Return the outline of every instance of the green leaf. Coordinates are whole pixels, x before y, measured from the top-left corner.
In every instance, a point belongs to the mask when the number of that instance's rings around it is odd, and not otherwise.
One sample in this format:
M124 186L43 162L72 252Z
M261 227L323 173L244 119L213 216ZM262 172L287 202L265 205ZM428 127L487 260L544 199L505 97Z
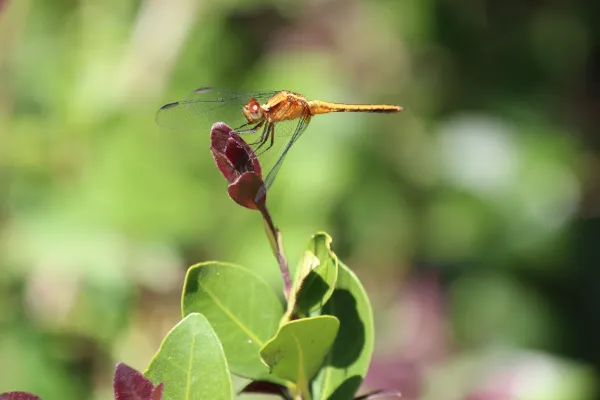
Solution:
M227 364L221 344L207 319L202 314L194 313L189 315L180 322L168 333L144 374L156 385L164 383L163 399L176 400L180 399L191 400L197 399L228 400L233 398L233 390Z
M184 316L194 312L200 312L207 318L222 343L229 366L234 374L255 380L269 379L268 370L260 359L259 351L262 346L275 335L279 326L279 322L283 314L283 306L275 293L267 283L251 271L237 265L213 262L207 262L191 267L187 272L182 299L182 311Z
M311 312L321 309L333 293L338 273L338 261L337 257L331 248L332 239L327 233L319 232L313 236L309 242L301 260L297 268L291 296L286 314L286 320L289 320L293 313L302 316L308 316Z
M312 382L313 396L318 399L329 400L344 400L353 398L364 378L368 369L373 350L374 338L374 326L372 310L368 297L362 285L354 273L340 261L337 281L335 289L330 299L321 311L321 315L334 315L340 320L340 333L336 338L331 351L327 356L323 367Z
M338 332L339 322L337 318L330 316L317 316L296 320L283 324L274 338L261 349L260 354L263 360L269 367L271 373L278 377L295 383L303 393L306 399L308 392L308 383L320 367Z

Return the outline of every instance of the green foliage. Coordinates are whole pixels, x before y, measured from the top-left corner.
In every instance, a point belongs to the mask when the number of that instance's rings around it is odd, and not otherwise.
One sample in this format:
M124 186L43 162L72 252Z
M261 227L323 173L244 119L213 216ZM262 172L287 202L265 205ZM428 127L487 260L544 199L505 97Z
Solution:
M144 374L156 385L164 382L164 400L183 400L204 399L223 400L232 399L233 395L230 377L222 346L210 324L202 314L192 313L187 316L168 333L159 350L153 359Z
M331 315L339 318L341 334L336 337L331 351L327 356L324 364L312 385L313 392L318 399L341 400L351 398L357 391L368 370L374 346L374 324L371 306L366 292L355 274L346 266L340 262L337 282L332 296L319 313L326 315Z
M186 319L202 314L202 321L211 327L222 344L229 367L234 374L258 381L267 381L287 387L293 396L299 394L305 399L345 399L354 397L367 371L372 353L374 331L371 307L364 289L354 274L338 260L331 247L332 238L325 233L318 233L310 239L296 272L286 314L280 301L270 286L250 270L234 264L210 262L195 265L188 270L182 296L182 312ZM169 382L172 378L164 374L165 396L169 396ZM275 387L263 384L256 387ZM160 381L153 377L154 384Z
M311 238L300 262L297 268L292 291L293 295L288 304L287 317L289 317L293 314L304 316L323 307L333 293L338 273L338 262L337 258L331 249L331 238L325 233L319 232Z
M284 323L275 337L262 348L260 354L265 363L269 366L271 373L283 379L289 380L299 387L301 391L308 400L308 382L318 370L336 337L340 324L337 318L330 316L316 316Z
M223 345L231 371L236 374L251 379L269 379L268 372L264 364L260 361L259 350L277 331L283 312L283 307L272 288L253 272L238 265L214 262L207 262L192 267L188 270L182 296L182 311L184 316L196 312L202 313L209 321Z
M114 388L116 396L137 396L142 399L155 400L203 399L224 400L233 398L232 383L229 372L253 380L254 384L247 387L246 392L279 393L293 398L342 400L354 398L368 368L373 348L374 329L371 307L365 291L355 275L338 259L331 247L332 238L325 233L317 233L310 240L299 264L288 300L287 312L273 289L252 271L238 265L219 262L206 262L189 267L185 280L181 301L183 318L167 335L143 375L124 364L119 364L115 371Z

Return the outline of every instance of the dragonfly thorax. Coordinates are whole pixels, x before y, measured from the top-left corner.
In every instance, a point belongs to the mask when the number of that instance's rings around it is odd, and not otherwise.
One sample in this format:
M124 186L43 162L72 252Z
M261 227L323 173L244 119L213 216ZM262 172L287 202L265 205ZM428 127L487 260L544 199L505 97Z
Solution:
M243 109L243 113L249 123L258 123L264 119L264 113L262 108L260 104L256 99L252 98L248 102Z

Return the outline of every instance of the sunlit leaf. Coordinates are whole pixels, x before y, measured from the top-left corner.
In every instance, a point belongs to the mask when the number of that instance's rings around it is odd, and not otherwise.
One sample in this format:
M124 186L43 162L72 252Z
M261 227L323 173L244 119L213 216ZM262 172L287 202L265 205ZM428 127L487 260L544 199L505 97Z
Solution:
M156 354L144 374L155 384L164 383L164 398L170 400L201 400L229 400L233 398L233 392L229 372L221 344L207 319L202 314L192 313L187 316L168 333Z
M340 333L336 338L331 350L325 360L324 365L312 383L312 388L315 398L333 400L344 400L352 398L361 384L368 369L372 354L374 338L374 325L371 305L362 285L354 273L340 261L339 264L338 277L335 289L330 299L320 312L324 315L332 315L338 318L340 323Z
M336 337L339 325L337 318L330 316L319 316L296 320L283 324L275 337L262 348L260 353L263 360L269 367L271 373L280 378L293 382L305 393L308 389L308 382L318 370Z
M319 232L313 236L309 242L301 260L298 265L294 280L292 293L286 314L287 320L294 313L302 316L306 316L311 312L320 309L328 300L333 292L338 273L338 261L337 257L331 248L332 238L325 233Z
M283 312L283 306L272 288L263 280L251 271L237 265L214 262L207 262L190 268L187 273L182 300L182 311L184 316L194 312L200 312L207 318L222 343L230 369L234 374L256 380L269 379L268 370L260 360L259 350L277 331Z

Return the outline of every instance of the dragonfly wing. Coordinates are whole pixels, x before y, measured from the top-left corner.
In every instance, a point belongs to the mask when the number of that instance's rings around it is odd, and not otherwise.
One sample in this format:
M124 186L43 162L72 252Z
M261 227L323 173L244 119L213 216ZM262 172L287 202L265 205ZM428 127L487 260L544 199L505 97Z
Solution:
M264 180L264 184L257 194L256 199L257 201L264 196L273 183L283 163L285 157L292 146L300 137L307 127L311 119L311 115L307 113L302 117L301 117L293 134L287 143L283 151L269 172L267 176ZM277 131L277 124L275 128Z
M211 99L221 99L242 98L247 100L253 97L262 102L267 100L276 94L280 92L280 90L270 91L245 91L233 90L225 88L215 87L201 87L196 89L190 94L186 100L204 100L208 98Z
M199 88L190 94L188 99L167 104L160 108L156 115L156 121L159 126L174 130L184 130L193 129L208 130L214 122L222 121L228 124L235 130L247 122L242 112L243 108L251 98L256 98L261 104L278 92L274 91L266 92L241 92L217 88Z

